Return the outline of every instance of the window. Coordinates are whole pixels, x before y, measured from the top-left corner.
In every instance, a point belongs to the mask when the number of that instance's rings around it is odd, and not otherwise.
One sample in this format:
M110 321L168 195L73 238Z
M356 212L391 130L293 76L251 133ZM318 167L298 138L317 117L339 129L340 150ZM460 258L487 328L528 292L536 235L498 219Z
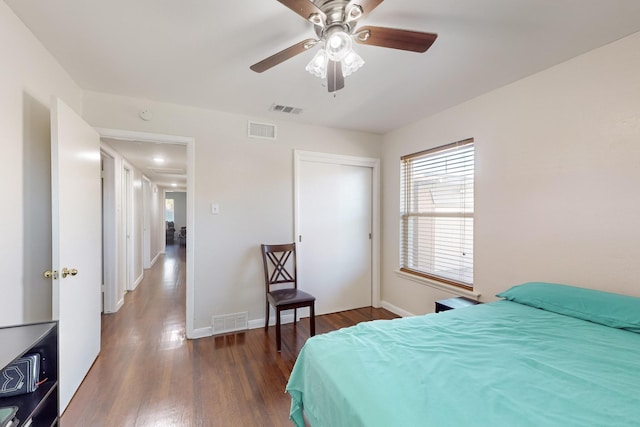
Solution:
M174 221L174 199L167 199L169 198L165 199L165 221Z
M468 289L473 289L473 228L474 206L474 147L473 138L463 141L401 157L401 228L400 267L402 271Z

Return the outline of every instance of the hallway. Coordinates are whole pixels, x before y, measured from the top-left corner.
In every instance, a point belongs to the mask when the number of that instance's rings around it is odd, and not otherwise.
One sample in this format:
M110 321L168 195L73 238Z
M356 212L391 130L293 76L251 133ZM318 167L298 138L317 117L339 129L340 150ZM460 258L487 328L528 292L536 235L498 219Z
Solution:
M116 314L102 315L102 346L101 353L65 412L61 423L63 427L84 426L288 426L292 425L288 418L290 400L284 389L297 354L309 335L307 319L298 323L296 333L292 324L282 326L282 353L275 352L275 330L271 326L267 335L262 328L234 334L191 340L185 339L185 248L170 244L165 255L158 259L152 268L145 271L145 277L135 291L126 294L124 306ZM317 317L316 322L317 333L326 332L367 320L396 317L384 309L364 308Z
M179 425L184 416L179 411L185 400L190 398L186 392L194 389L184 384L182 372L192 373L189 359L193 349L185 337L185 249L176 245L168 245L166 255L160 257L151 269L145 271L145 277L135 291L126 294L124 306L115 314L102 315L102 342L101 353L62 417L62 426L94 425L105 426ZM164 419L162 424L157 424L156 419Z

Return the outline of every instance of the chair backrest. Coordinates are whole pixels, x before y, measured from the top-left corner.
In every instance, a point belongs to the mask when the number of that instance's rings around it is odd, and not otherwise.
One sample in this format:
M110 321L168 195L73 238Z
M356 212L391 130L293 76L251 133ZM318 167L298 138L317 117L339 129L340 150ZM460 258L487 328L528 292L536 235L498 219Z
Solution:
M288 284L292 284L293 288L297 288L296 253L296 247L294 242L289 244L261 245L265 278L266 291L270 292L272 285Z

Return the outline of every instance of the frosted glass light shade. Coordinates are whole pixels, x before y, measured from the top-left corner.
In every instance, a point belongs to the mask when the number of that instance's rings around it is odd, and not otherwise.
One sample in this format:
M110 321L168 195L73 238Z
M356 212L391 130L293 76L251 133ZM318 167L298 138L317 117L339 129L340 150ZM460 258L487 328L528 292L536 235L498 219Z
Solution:
M329 35L326 41L325 47L330 60L336 61L340 61L346 57L352 50L352 41L350 35L343 31L335 31Z
M329 58L325 50L321 48L307 65L305 69L313 75L322 79L326 78L327 72L327 66Z
M352 50L345 57L342 61L342 68L343 76L346 77L356 71L364 65L364 61L356 52Z

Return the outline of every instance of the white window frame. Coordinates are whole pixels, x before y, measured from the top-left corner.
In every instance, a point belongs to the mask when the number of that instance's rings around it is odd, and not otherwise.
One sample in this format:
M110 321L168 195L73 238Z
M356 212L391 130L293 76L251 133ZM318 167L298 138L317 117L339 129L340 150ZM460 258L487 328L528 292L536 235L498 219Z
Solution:
M474 165L475 161L474 140L470 138L462 141L407 155L401 157L400 272L448 285L452 285L469 291L473 291L473 269ZM425 192L418 178L425 181L431 180L430 188L434 189L435 193L429 192L433 200L428 208L424 208ZM450 186L433 184L433 179L437 176L440 181L455 180L458 189L452 192ZM435 202L435 194L447 199L449 203ZM446 231L450 232L446 241L433 236L442 235ZM456 224L454 236L450 239L452 228L446 222ZM422 230L426 227L433 231L430 236ZM421 227L421 233L416 232L416 227ZM425 225L425 219L433 220ZM444 251L448 254L439 258ZM446 164L456 164L450 168ZM448 268L441 268L445 263Z

